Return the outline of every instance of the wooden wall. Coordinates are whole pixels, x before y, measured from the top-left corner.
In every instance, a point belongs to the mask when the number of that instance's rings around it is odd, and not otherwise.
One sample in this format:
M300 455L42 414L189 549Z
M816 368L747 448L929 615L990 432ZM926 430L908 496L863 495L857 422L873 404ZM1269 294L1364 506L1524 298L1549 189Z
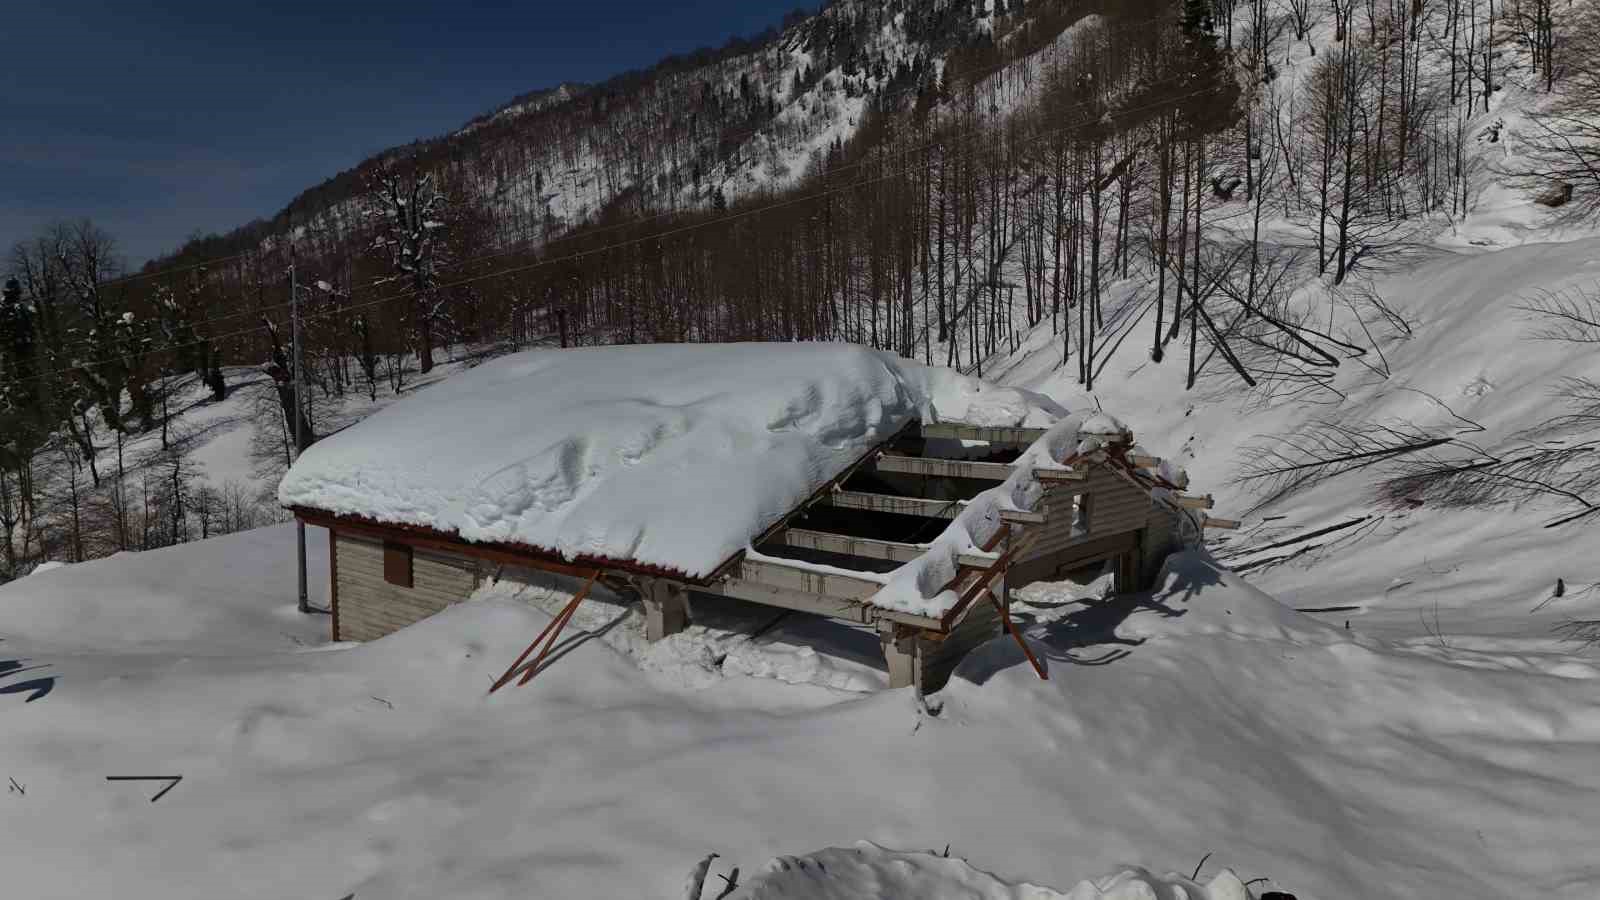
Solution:
M1076 540L1080 540L1085 536L1076 523L1076 494L1079 489L1076 485L1059 484L1048 487L1035 507L1035 511L1044 511L1047 521L1042 527L1043 532L1029 549L1014 560L1014 565L1021 565L1055 556Z
M1154 505L1149 493L1131 483L1105 466L1093 466L1085 484L1091 498L1088 513L1088 527L1090 536L1095 538L1143 529Z
M1080 565L1084 555L1105 544L1105 539L1120 535L1130 535L1145 528L1152 515L1159 515L1148 493L1103 466L1092 466L1085 483L1052 485L1039 503L1047 518L1043 533L1027 552L1019 556L1013 567L1013 588L1058 575L1064 562ZM1083 493L1078 502L1086 502L1085 516L1078 520L1074 494Z
M920 665L923 691L929 693L939 690L945 685L956 666L972 650L1002 633L1000 616L993 603L985 598L975 603L963 618L942 641L919 638Z
M388 583L384 576L384 546L381 541L347 533L335 533L333 541L337 640L372 640L418 621L468 597L481 582L477 561L470 558L418 548L412 551L412 587L404 588Z

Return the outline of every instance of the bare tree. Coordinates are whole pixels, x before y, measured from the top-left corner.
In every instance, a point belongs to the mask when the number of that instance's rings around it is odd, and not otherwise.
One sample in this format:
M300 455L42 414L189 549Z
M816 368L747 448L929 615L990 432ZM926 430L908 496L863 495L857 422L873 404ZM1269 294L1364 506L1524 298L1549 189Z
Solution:
M1553 207L1566 205L1561 214L1571 219L1592 220L1600 216L1600 3L1595 0L1577 0L1569 6L1568 42L1562 55L1561 84L1548 80L1553 98L1548 105L1527 111L1529 126L1519 137L1525 162L1509 170L1502 166L1502 171L1528 190L1538 192L1541 201Z
M422 374L432 371L439 322L444 314L445 294L441 287L441 270L445 261L446 197L437 189L435 173L422 171L414 159L410 166L388 165L377 174L369 191L367 213L378 228L371 247L389 263L395 282L409 294L407 308Z

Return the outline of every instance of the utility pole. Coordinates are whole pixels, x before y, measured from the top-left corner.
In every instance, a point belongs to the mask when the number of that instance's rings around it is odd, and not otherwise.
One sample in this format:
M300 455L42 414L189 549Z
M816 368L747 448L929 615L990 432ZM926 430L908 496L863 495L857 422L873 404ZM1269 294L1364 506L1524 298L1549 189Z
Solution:
M303 423L305 416L301 356L301 321L299 311L299 298L291 231L291 262L290 267L294 401L295 405L294 432L295 453L293 459L298 460L303 448ZM304 521L296 517L298 585L298 610L302 613L312 612L308 599L307 582L307 564Z

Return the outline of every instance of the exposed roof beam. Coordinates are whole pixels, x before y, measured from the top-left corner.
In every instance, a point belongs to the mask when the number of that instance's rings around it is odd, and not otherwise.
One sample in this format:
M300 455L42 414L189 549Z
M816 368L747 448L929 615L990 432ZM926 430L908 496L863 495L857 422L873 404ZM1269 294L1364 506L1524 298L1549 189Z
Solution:
M776 536L774 540L789 546L863 558L901 563L909 562L925 554L930 545L924 545L857 537L807 529L790 528ZM994 561L997 555L978 552L961 553L959 565L984 568Z
M1046 523L1046 515L1041 512L1016 510L1002 510L1000 514L1001 521L1009 524L1020 525L1042 525Z
M835 506L868 511L893 513L940 519L954 519L965 506L965 501L938 500L855 491L838 491L826 496L826 501Z
M1011 475L1013 469L1011 464L885 454L876 460L875 467L878 471L903 474L943 477L979 479L993 481L1003 481Z
M1087 481L1087 472L1081 469L1059 469L1035 468L1033 472L1035 479L1041 482L1050 484L1063 483L1073 483L1080 484Z
M736 578L729 578L704 587L695 587L694 590L772 606L865 624L871 621L868 606L862 602L785 588L764 583Z
M788 546L872 559L903 563L918 558L926 552L926 546L900 542L857 537L807 529L790 528L776 535L774 539Z
M1046 430L1042 428L977 426L960 423L923 423L921 433L924 438L941 438L980 441L997 444L1021 445L1025 446L1031 444L1044 434Z
M752 560L746 555L730 574L736 579L792 590L821 595L827 595L846 600L865 600L882 588L882 581L863 577L855 577L845 573L826 572L801 564L790 565L770 559Z

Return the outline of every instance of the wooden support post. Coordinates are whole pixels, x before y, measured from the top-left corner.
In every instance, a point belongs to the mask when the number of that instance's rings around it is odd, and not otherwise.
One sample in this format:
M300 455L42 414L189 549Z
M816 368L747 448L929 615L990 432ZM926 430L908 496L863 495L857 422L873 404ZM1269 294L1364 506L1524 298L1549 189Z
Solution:
M890 688L910 687L919 683L921 676L921 655L917 629L883 619L878 622L879 636L887 664Z
M544 646L536 660L526 670L519 684L525 684L538 670L539 666L554 644L562 629L585 598L601 573L596 569L582 587L570 600L566 606L545 627L500 678L495 681L487 693L493 694L512 679L530 653L543 642Z
M1003 631L1012 635L1035 672L1041 680L1048 680L1047 672L1032 652L1023 635L1016 628L1009 616L1008 604L1003 603L994 593L989 593L989 598L996 606L1002 621Z
M670 635L683 631L687 625L687 594L682 585L675 582L657 578L640 578L638 584L646 614L646 636L648 641L656 642Z

